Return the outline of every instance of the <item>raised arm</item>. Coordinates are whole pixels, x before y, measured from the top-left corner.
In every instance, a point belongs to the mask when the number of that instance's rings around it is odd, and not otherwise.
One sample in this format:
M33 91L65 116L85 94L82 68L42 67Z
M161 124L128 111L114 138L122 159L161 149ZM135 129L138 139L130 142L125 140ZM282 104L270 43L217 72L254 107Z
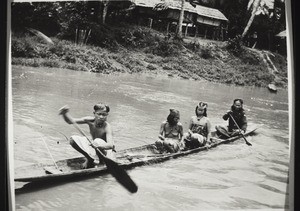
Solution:
M73 121L78 124L84 124L88 122L89 121L93 121L94 119L94 117L87 117L77 118L73 118L68 115L69 110L70 110L68 106L66 106L62 107L59 111L59 114L62 115L64 120L69 124L73 124L71 120L71 117Z
M230 118L229 114L233 115L232 114L232 112L233 111L229 110L226 112L227 113L223 115L223 118L224 120L228 120L229 116Z

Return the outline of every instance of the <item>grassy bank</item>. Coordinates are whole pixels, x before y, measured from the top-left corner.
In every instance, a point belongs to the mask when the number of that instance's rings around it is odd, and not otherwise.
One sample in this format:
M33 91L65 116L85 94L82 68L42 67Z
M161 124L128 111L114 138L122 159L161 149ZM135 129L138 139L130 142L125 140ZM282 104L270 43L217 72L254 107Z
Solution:
M162 33L145 28L137 27L132 27L128 28L118 28L108 31L106 35L101 34L101 40L95 45L75 45L74 42L53 38L54 45L45 44L40 38L29 36L12 36L12 64L38 67L41 66L65 68L81 71L88 71L107 74L123 72L132 73L143 73L164 74L170 76L196 80L203 79L216 82L239 85L266 87L270 83L274 83L279 87L287 87L287 63L286 58L278 54L270 53L237 46L235 41L225 42L208 42L206 40L190 38L180 42L171 38L167 40Z

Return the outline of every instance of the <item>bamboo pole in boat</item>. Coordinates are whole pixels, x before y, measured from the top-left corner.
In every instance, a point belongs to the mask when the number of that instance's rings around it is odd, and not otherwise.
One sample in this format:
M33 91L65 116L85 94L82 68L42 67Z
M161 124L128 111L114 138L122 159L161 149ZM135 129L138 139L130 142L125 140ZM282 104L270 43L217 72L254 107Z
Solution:
M60 170L55 161L53 157L51 152L50 151L46 142L42 136L40 134L41 139L42 139L47 150L55 166L58 170Z

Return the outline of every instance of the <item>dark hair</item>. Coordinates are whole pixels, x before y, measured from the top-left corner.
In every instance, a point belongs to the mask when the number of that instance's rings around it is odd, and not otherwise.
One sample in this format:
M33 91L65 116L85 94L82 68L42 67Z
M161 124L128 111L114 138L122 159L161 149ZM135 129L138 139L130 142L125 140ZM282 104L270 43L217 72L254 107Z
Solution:
M170 109L170 113L167 118L167 122L171 125L175 125L176 123L174 120L175 116L176 117L180 118L180 114L178 110L172 109Z
M236 111L235 105L234 107L235 102L239 101L241 103L241 107L240 111L244 112L243 105L243 100L238 98L236 99L234 99L233 104L231 107L232 112L233 111Z
M238 98L236 99L234 99L233 104L238 101L240 101L241 105L243 105L243 100Z
M204 111L203 116L207 117L207 108L208 104L203 102L199 102L195 109L195 113L197 117L198 116L197 109L200 107L198 106L203 107L204 107Z
M99 103L95 105L94 105L93 109L94 107L94 111L100 110L104 110L104 107L106 112L107 112L111 111L110 110L109 106L103 103Z

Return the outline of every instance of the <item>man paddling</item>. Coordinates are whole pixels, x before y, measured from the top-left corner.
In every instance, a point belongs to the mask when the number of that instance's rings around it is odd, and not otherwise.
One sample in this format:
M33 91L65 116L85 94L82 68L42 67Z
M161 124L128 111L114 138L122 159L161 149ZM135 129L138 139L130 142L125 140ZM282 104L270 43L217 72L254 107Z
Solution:
M227 111L227 112L223 117L224 120L228 120L228 127L227 129L221 126L216 126L217 134L220 138L229 138L233 136L239 135L241 133L245 134L247 127L247 119L245 114L245 110L243 108L243 100L241 99L234 99L232 107L231 105L231 110Z
M63 117L68 124L72 124L72 122L79 124L88 124L92 138L92 144L88 141L86 137L75 135L71 136L70 141L71 146L79 152L85 156L86 160L82 166L82 168L92 168L98 163L97 159L100 162L102 162L99 155L97 156L98 152L96 151L96 147L105 155L110 158L114 158L114 142L112 136L112 130L110 125L107 121L107 117L110 110L109 106L102 103L97 103L99 104L94 105L94 113L93 111L94 116L88 116L80 118L75 118L71 121L68 115L69 107L65 106L60 109L59 112Z

